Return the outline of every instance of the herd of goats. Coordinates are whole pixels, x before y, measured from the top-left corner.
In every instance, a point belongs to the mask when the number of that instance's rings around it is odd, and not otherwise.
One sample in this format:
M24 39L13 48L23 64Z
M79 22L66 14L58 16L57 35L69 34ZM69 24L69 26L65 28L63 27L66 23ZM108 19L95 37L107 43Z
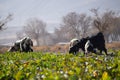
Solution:
M105 47L105 41L104 36L102 32L100 32L98 33L97 34L93 36L80 39L81 40L76 39L72 39L70 42L69 53L76 54L77 54L77 51L78 53L80 48L84 53L86 56L86 54L91 52L96 54L98 49L102 55L102 51L104 51L107 56L107 49ZM12 45L8 51L9 52L13 52L17 51L24 52L33 52L32 45L33 47L33 41L28 37L24 37L24 38L15 42L13 46Z

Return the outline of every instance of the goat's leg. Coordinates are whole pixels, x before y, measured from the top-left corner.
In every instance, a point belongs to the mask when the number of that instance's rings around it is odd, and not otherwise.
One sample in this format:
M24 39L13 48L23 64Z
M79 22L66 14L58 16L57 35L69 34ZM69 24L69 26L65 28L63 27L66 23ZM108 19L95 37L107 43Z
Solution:
M104 51L106 55L108 55L107 50L105 47L103 50Z

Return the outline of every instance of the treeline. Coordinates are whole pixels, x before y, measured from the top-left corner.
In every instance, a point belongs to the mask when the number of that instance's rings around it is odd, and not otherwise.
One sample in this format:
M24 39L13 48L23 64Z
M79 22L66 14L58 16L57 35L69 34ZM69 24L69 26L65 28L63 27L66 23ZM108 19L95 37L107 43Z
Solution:
M68 41L75 37L79 39L79 38L86 37L91 35L95 35L93 34L100 31L103 32L106 40L106 42L117 41L119 41L120 39L120 14L117 12L110 10L106 10L106 11L101 13L98 9L91 9L91 11L93 15L94 16L89 16L86 14L79 14L75 12L68 13L67 15L63 17L63 21L60 26L61 26L60 28L55 30L55 33L57 38L56 38L57 40L55 41Z
M46 31L46 26L47 24L41 20L36 18L32 19L29 19L26 24L25 24L23 28L23 32L18 32L17 35L18 38L21 38L26 35L32 38L36 41L37 46L44 45L52 45L61 42L69 42L71 39L76 38L80 39L81 38L93 35L98 32L100 31L104 34L106 42L119 41L120 39L120 16L119 12L116 12L112 10L107 10L104 12L100 12L99 9L91 9L90 11L92 15L84 14L86 13L80 14L75 12L71 12L66 15L62 17L62 21L58 27L59 28L55 28L54 33L48 33L47 29Z
M80 39L81 38L93 35L98 32L100 31L104 34L106 42L119 41L120 39L120 13L116 11L111 10L107 10L101 13L99 9L92 9L90 10L91 14L92 15L90 15L83 13L71 12L66 15L62 17L62 20L57 29L56 27L53 33L49 33L46 28L47 24L47 23L40 19L36 18L28 19L24 25L23 30L19 32L16 33L18 39L25 37L23 36L28 36L32 38L36 43L37 46L44 45L52 45L61 42L69 42L71 39L76 38ZM11 16L10 14L6 19L0 21L0 29L10 20Z

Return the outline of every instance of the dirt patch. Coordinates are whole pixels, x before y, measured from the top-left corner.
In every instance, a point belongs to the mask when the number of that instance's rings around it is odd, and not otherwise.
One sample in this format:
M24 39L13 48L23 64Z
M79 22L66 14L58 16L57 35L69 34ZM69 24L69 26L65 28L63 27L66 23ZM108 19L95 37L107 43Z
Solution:
M120 42L114 42L106 44L106 48L109 49L120 49Z
M58 52L63 53L67 53L69 49L69 45L67 44L68 45L63 45L57 44L55 45L49 46L45 46L35 47L34 45L33 50L36 52L49 52L60 53ZM106 46L107 49L120 49L120 42L114 42L110 43L107 43ZM1 46L0 49L0 53L4 53L8 51L7 50L10 48L7 46Z

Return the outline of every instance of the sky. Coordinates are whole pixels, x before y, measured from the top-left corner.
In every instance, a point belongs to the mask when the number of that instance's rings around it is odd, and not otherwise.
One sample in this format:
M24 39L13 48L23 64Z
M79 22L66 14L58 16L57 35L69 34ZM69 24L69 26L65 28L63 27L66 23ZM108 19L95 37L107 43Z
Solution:
M13 20L10 22L9 22L8 26L23 26L26 22L28 19L33 18L37 18L42 20L48 24L53 24L60 23L62 19L62 17L69 13L70 12L86 13L90 14L90 11L89 10L93 8L100 8L100 10L104 10L108 9L113 10L120 11L120 0L0 0L0 16L6 16L10 13L14 14L13 15Z
M8 27L7 30L3 31L0 31L0 39L6 38L6 36L8 36L10 37L10 33L12 34L11 36L15 36L17 31L21 30L22 27L26 24L27 20L33 18L37 18L41 20L42 20L47 23L47 30L52 33L55 27L59 27L60 22L61 24L62 18L62 17L66 15L70 12L85 13L89 15L91 15L90 9L95 8L99 8L99 11L103 12L104 11L108 9L109 10L119 11L120 13L120 0L0 0L0 18L4 18L5 17L9 14L13 14L13 20L8 23L7 26ZM16 26L16 30L15 28ZM6 35L4 36L2 35ZM12 31L13 30L15 31Z

